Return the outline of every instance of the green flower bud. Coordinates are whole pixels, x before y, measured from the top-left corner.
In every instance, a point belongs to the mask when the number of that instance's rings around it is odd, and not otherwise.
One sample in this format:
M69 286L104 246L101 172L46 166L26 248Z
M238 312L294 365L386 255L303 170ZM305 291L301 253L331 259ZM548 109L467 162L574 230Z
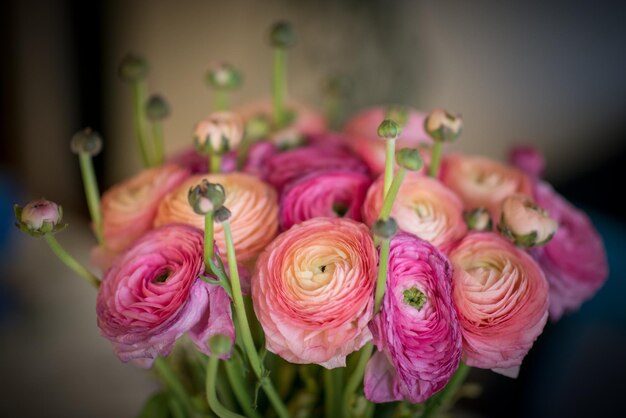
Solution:
M196 214L205 215L208 213L214 212L223 206L225 199L225 190L221 184L210 183L207 179L203 179L201 183L189 189L188 196L188 202Z
M99 154L102 148L102 139L99 134L88 127L74 134L70 143L70 149L76 154L86 153L92 156Z
M212 354L218 356L226 354L230 351L232 347L232 343L230 339L226 336L222 334L216 334L211 337L209 341L209 345Z
M390 119L386 119L381 122L378 128L377 132L379 137L386 140L390 140L398 138L400 135L402 130L400 126L394 120Z
M385 220L380 219L375 222L372 227L372 231L375 236L385 239L390 239L396 234L398 229L396 221L391 217Z
M148 73L148 65L144 58L130 53L123 57L118 68L118 74L123 81L128 82L136 82L145 79Z
M460 136L462 129L462 119L460 115L454 115L442 109L438 108L429 113L424 122L424 128L434 141L454 141Z
M231 216L231 213L229 209L224 206L223 206L216 210L214 214L214 218L215 222L220 223L227 221Z
M284 21L279 21L272 26L270 34L270 42L273 47L287 49L294 45L296 41L296 36L293 30L291 23Z
M409 148L403 148L398 151L396 155L396 161L399 166L411 171L416 171L420 170L423 166L423 162L420 155L419 151L417 149Z
M463 215L466 224L470 230L485 231L491 231L493 226L491 217L489 211L485 208L477 208L470 211L465 211Z
M146 104L146 115L149 120L154 121L159 121L164 119L170 115L170 109L169 105L166 100L161 96L156 94L151 96L148 100Z
M239 87L242 82L242 77L239 71L238 71L231 65L227 63L220 63L220 64L208 70L206 76L207 83L212 87L218 89L233 90Z

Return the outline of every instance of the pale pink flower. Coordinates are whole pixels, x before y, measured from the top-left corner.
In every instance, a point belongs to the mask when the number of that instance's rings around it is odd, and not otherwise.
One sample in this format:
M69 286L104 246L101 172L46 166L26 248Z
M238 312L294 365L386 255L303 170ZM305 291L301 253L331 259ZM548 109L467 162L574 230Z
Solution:
M197 145L201 148L210 147L209 149L217 152L224 153L230 150L236 149L242 141L244 133L244 120L239 114L232 112L215 112L199 122L197 124L194 130L194 137Z
M503 233L517 244L523 247L528 247L545 244L552 238L556 231L558 226L557 222L549 216L547 212L535 204L531 198L523 194L514 194L509 196L503 201L499 228Z

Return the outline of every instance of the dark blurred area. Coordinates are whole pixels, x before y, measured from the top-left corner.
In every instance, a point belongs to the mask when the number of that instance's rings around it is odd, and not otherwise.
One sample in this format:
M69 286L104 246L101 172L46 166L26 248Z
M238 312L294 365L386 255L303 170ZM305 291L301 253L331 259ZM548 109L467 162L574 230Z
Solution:
M211 98L200 82L206 65L223 57L240 63L247 85L235 99L241 103L268 92L269 59L263 43L266 28L275 19L287 17L300 29L301 51L294 53L290 76L291 93L304 101L321 104L321 80L335 70L352 76L356 89L346 104L348 111L380 103L399 102L427 110L439 104L463 112L467 122L467 139L462 137L458 149L502 157L509 145L527 141L546 151L549 179L562 194L589 213L604 238L609 257L611 276L601 291L578 312L548 326L526 358L519 379L512 380L487 371L474 370L470 379L483 384L480 398L463 400L459 406L470 416L524 418L617 416L626 387L626 259L626 201L623 197L626 154L626 2L501 2L344 0L243 2L55 1L6 1L0 14L1 49L0 182L0 417L132 417L153 387L149 377L127 365L119 364L96 329L93 292L72 281L42 243L17 236L12 225L12 204L41 196L61 202L73 226L63 239L86 261L92 241L87 232L87 214L78 167L68 145L72 133L88 125L103 133L106 147L94 163L103 189L138 167L138 160L126 156L132 143L128 90L114 79L117 62L126 50L146 52L153 64L153 81L171 97L175 116L165 131L173 150L185 144L191 121L207 112Z

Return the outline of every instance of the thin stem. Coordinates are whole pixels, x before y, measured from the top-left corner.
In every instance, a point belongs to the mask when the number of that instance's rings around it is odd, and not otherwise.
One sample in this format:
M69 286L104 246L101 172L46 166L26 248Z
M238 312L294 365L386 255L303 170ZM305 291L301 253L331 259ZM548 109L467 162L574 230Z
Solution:
M214 216L213 212L205 213L204 243L204 257L205 271L207 274L213 271L208 260L214 260L214 244L215 246L214 237Z
M436 178L438 174L440 163L441 158L442 146L443 145L442 141L435 141L432 148L431 161L429 169L429 176Z
M333 95L332 97L327 97L325 101L325 109L326 117L329 122L329 127L334 130L340 130L341 106L341 102L337 96Z
M241 170L245 167L250 149L252 145L253 140L250 138L244 137L237 150L237 170Z
M222 156L215 152L211 152L209 155L209 172L212 173L220 173L221 169L221 158L222 160Z
M82 278L97 289L100 285L100 280L91 272L68 253L60 244L53 235L47 233L44 237L54 254L68 267L75 272Z
M428 400L425 405L425 409L422 412L419 418L435 418L448 409L453 398L462 384L465 380L471 369L468 365L460 362L459 367L448 383L445 388Z
M217 89L213 90L215 91L215 99L214 106L216 111L227 111L229 107L229 100L227 91L223 89Z
M386 142L386 154L384 176L384 196L386 196L388 191L391 186L393 178L393 173L395 158L395 147L396 139L387 139Z
M406 168L400 167L393 180L387 192L386 191L380 214L379 215L379 219L385 220L389 218L395 199L406 174Z
M228 263L233 297L233 302L239 327L242 342L250 363L252 369L277 413L282 418L287 418L288 414L285 406L268 377L264 375L263 367L259 356L255 347L246 313L241 287L231 229L229 221L224 221L222 224L226 243Z
M336 368L331 370L327 369L323 370L325 398L325 406L326 416L331 417L335 417L342 416L342 408L340 391L343 386L343 375L342 377L343 368Z
M380 256L375 298L374 315L376 315L380 309L385 291L387 278L388 262L390 247L390 239L381 239L380 252Z
M369 341L361 350L357 365L356 365L354 370L350 376L345 387L343 398L343 406L345 409L344 413L346 417L350 417L350 413L352 405L352 398L359 387L363 382L363 378L367 364L373 351L373 344Z
M136 81L132 83L133 101L133 114L134 126L140 152L140 153L144 167L148 167L152 165L151 159L149 154L147 140L147 132L145 122L143 118L144 113L145 95L145 83L142 81Z
M174 397L169 397L168 402L169 409L172 414L173 418L188 418L188 416L185 411L183 407L178 399Z
M278 128L284 127L285 122L285 102L287 86L286 79L286 61L287 51L282 48L274 48L273 57L273 76L272 81L273 115L274 121Z
M235 365L236 359L232 358L229 360L224 362L226 373L231 387L238 402L246 416L250 418L261 418L261 416L253 407L253 401L246 387L246 384L241 374L241 368Z
M164 137L162 125L160 121L152 121L153 135L155 156L155 161L157 165L163 164L165 160Z
M207 400L211 410L221 418L245 418L243 416L230 411L222 405L217 397L216 390L216 380L219 363L219 358L215 355L209 356L205 387Z
M170 366L164 358L160 357L154 361L154 365L159 375L169 389L183 405L186 411L188 416L191 416L193 412L193 408L191 399L184 386Z
M92 158L88 153L81 152L79 155L79 161L84 188L86 198L97 241L100 245L104 244L103 231L103 225L100 201L100 195L93 165Z

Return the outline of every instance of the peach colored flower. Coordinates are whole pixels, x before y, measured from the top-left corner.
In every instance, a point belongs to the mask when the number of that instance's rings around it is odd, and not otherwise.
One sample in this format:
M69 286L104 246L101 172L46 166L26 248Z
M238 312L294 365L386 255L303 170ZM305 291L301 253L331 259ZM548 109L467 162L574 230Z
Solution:
M194 135L197 147L203 148L210 145L211 150L223 152L237 148L241 142L244 132L244 122L242 118L239 114L232 112L215 112L196 124Z
M204 217L195 213L188 202L188 189L198 184L205 178L212 183L219 183L225 188L226 196L224 205L233 213L230 219L237 259L242 262L254 259L267 245L274 237L278 230L278 210L277 195L272 187L252 175L238 172L225 174L196 175L189 178L170 193L161 201L154 223L155 227L173 223L185 223L204 230ZM222 226L215 223L215 241L222 255L226 255L226 249Z
M396 221L400 229L413 234L439 247L443 247L463 237L468 232L463 216L463 204L456 194L436 180L414 172L408 172L405 177L391 211L391 215ZM382 205L383 178L379 177L369 189L363 207L363 218L368 225L372 225L379 216Z
M513 240L516 244L524 247L528 247L538 245L542 245L548 242L556 232L558 225L556 221L550 217L546 211L535 204L531 198L523 194L514 194L503 200L499 229L507 236Z
M481 232L468 235L448 253L454 269L453 276L453 294L463 334L463 359L468 365L483 368L489 368L509 376L515 376L519 367L535 340L541 333L546 322L548 314L548 284L542 270L529 255L495 233Z
M260 256L252 282L252 295L255 311L266 335L266 345L268 349L290 362L303 364L314 363L330 368L345 366L346 356L362 347L372 337L367 325L373 315L373 296L377 267L377 255L369 230L365 225L352 220L340 218L314 218L295 226L278 236Z
M520 170L481 156L468 156L457 154L451 154L443 158L440 177L442 182L455 192L463 201L467 210L484 207L490 211L494 220L499 220L502 201L508 196L515 193L522 193L532 197L532 183L529 177Z

